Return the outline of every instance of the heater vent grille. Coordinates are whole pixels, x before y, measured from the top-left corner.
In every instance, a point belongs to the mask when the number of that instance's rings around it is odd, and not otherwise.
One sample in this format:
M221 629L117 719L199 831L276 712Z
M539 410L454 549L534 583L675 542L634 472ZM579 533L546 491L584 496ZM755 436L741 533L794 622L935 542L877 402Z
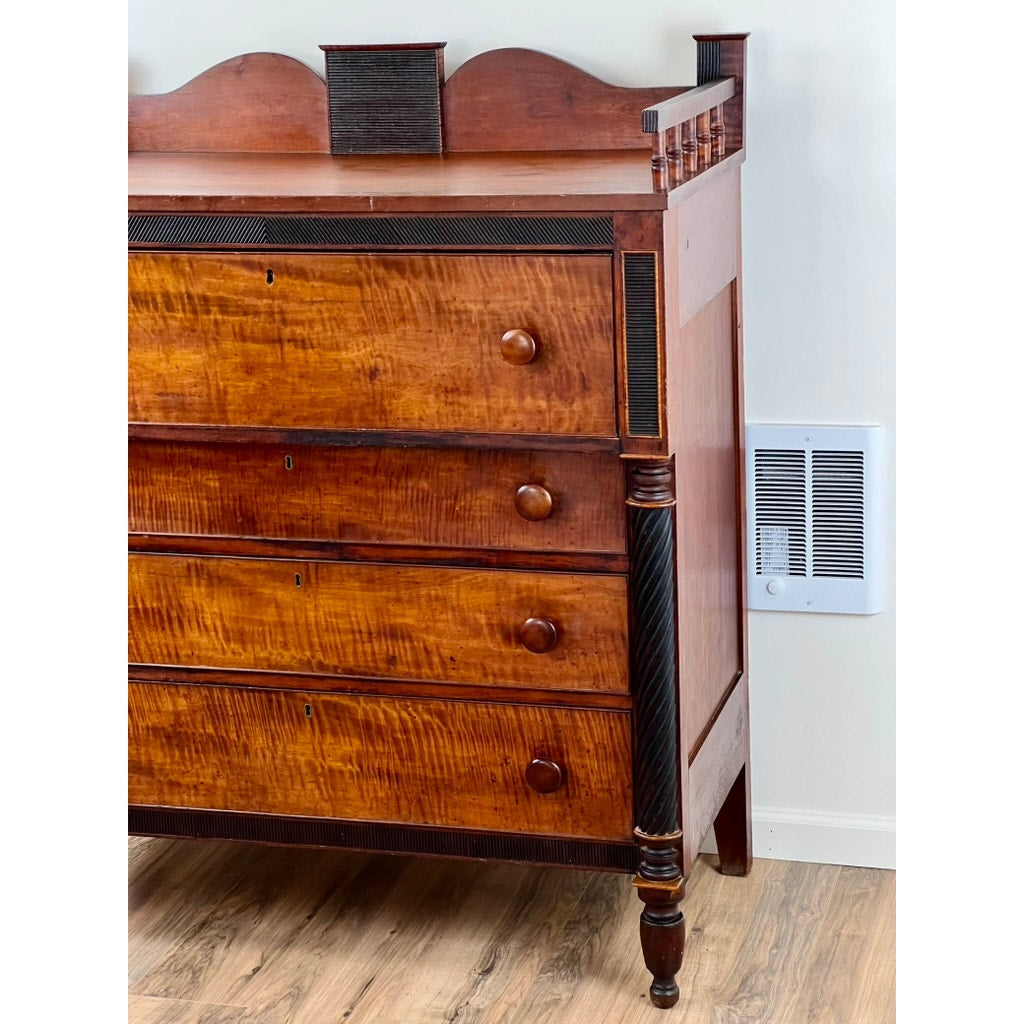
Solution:
M883 431L881 427L747 426L748 558L748 605L753 609L820 611L870 614L881 610L881 487Z

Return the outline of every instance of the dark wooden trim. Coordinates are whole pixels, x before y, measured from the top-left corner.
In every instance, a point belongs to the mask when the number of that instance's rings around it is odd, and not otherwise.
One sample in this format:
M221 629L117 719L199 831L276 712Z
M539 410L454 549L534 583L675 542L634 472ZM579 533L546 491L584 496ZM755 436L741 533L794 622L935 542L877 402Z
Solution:
M745 762L729 791L714 822L714 829L719 857L719 869L722 874L733 876L747 876L753 867L750 797L749 765Z
M128 428L128 440L223 442L238 443L253 442L322 445L485 448L490 449L512 449L568 450L597 453L621 451L618 437L574 435L500 434L387 430L347 430L183 424L149 423L130 422Z
M480 190L472 194L448 194L440 175L436 175L437 191L419 191L415 194L347 194L341 192L304 196L282 190L277 194L218 191L214 185L204 194L186 190L178 193L159 191L146 184L128 195L128 211L143 213L256 213L325 215L332 214L475 214L503 215L516 212L601 214L612 212L666 210L670 193L650 191L586 191L545 194L539 188L535 193ZM339 162L338 175L343 176L346 169L340 162L374 160L372 156L332 157L328 154L324 158ZM407 162L437 158L431 155L392 155L389 160ZM521 156L525 176L537 162L528 153ZM492 163L501 155L481 154L481 162ZM464 154L468 162L473 163L478 154ZM582 153L579 158L584 161L594 154ZM178 171L169 165L168 175L173 176ZM466 174L474 174L474 168L466 166ZM572 154L551 154L554 159ZM647 167L648 161L638 156Z
M676 1004L680 995L676 976L682 964L685 942L685 919L679 904L684 896L685 886L678 864L678 852L683 833L677 831L662 835L648 835L636 829L641 859L638 873L633 882L639 897L645 905L640 924L640 937L645 963L653 978L649 992L652 1004L660 1008L668 1008Z
M629 712L632 708L632 700L628 695L583 689L559 690L496 685L481 685L420 680L314 675L299 673L274 673L255 670L232 670L191 667L129 664L129 679L138 682L159 682L208 686L238 686L265 689L281 689L433 699L454 702L484 701L488 703L516 705L548 705L552 707Z
M128 805L128 829L131 834L162 837L238 841L271 845L342 849L519 863L627 873L637 871L637 850L634 843L616 843L527 834L510 834L402 824L180 808Z
M632 566L629 591L630 675L635 705L634 793L636 827L647 836L665 835L679 830L679 720L676 635L674 496L650 503L651 471L661 476L660 489L675 494L670 461L663 460L654 464L639 461L629 464L627 497L630 553Z
M498 549L427 547L412 545L359 544L328 541L271 539L265 538L139 533L128 533L129 551L206 554L263 558L310 559L330 561L375 562L397 562L408 565L431 565L604 573L626 573L629 567L627 555L607 552L579 552L575 553L524 551L507 548Z
M435 42L427 42L384 44L319 44L319 49L325 52L346 51L356 52L360 51L383 52L395 50L426 50L442 48L447 45L447 41L437 41Z

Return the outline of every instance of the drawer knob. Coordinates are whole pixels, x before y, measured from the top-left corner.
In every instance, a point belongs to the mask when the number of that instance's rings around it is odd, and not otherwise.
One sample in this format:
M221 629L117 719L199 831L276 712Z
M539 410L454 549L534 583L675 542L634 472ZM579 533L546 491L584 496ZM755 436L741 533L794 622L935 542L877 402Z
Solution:
M535 340L527 331L520 329L513 329L506 332L502 337L500 345L502 357L508 362L514 365L524 365L534 360L537 354L537 345Z
M557 628L554 623L545 618L531 617L524 622L519 633L520 642L530 651L536 653L546 653L550 651L556 646L559 637Z
M553 498L551 492L543 486L538 484L524 484L516 492L514 502L516 510L521 517L529 521L540 521L549 517L553 509Z
M562 768L551 760L539 758L531 761L525 770L525 778L528 785L536 792L546 794L555 792L562 784L564 780L564 772Z

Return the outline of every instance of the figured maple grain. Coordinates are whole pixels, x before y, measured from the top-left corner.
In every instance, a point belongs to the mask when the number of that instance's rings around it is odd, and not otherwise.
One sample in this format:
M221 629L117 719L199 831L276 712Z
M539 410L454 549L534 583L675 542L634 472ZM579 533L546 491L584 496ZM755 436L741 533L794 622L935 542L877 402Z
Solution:
M139 95L128 97L128 151L217 152L329 152L328 104L326 82L299 60L279 54L262 52L239 55L210 68L176 90L160 95Z
M628 713L466 702L457 702L135 682L129 686L129 803L525 831L619 840L630 835L630 717ZM525 781L525 770L535 758L551 759L564 769L564 782L555 793L537 794Z
M436 567L200 557L135 553L129 555L129 660L134 663L465 682L627 692L626 579L622 576L456 569ZM551 652L537 655L524 648L519 635L525 621L539 615L557 624L560 640Z
M650 149L650 137L641 131L641 114L644 108L684 91L676 86L644 88L618 87L604 82L566 61L531 49L506 48L482 53L460 66L444 85L443 98L446 151L537 151Z
M592 454L244 444L199 444L135 441L129 444L129 531L143 533L462 547L511 548L541 551L624 552L623 476L617 456ZM519 491L530 487L550 495L550 513L530 519L521 513Z
M609 435L615 434L611 261L606 256L258 254L138 253L129 254L129 419L142 422L332 428L483 430L492 432ZM502 334L513 328L527 329L539 344L536 358L526 366L511 365L501 357Z

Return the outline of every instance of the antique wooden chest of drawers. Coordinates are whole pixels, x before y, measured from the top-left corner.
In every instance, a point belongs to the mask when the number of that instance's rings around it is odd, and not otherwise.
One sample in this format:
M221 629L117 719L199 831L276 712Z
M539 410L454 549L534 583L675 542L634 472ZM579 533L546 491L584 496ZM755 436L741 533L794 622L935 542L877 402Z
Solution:
M751 863L742 533L742 389L738 179L743 158L744 36L698 36L698 87L631 90L609 86L556 59L522 49L484 53L443 82L440 45L327 48L327 82L291 58L256 53L222 63L176 92L130 102L129 217L129 824L134 833L471 857L630 872L643 903L641 942L656 1005L672 1006L683 952L683 885L705 832L715 826L723 871L743 875Z

